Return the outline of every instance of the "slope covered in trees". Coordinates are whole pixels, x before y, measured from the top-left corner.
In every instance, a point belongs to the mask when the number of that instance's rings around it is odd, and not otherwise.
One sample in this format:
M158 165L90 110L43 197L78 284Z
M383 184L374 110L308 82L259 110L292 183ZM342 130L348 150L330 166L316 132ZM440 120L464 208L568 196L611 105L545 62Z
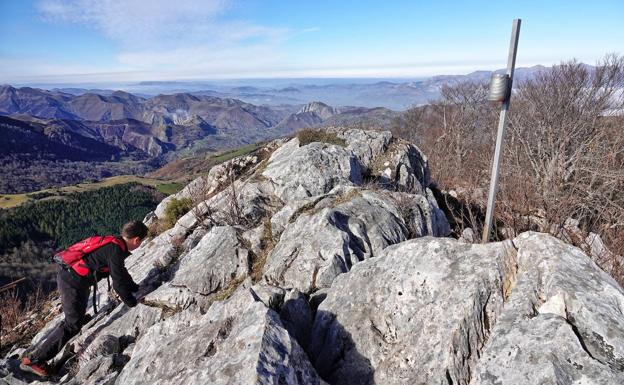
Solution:
M68 194L60 199L35 201L12 209L0 209L0 285L12 279L28 275L29 280L44 284L51 279L48 259L54 250L67 246L83 238L97 234L118 234L120 228L126 221L134 219L141 220L150 211L154 209L163 196L154 189L134 183L129 183L80 193Z

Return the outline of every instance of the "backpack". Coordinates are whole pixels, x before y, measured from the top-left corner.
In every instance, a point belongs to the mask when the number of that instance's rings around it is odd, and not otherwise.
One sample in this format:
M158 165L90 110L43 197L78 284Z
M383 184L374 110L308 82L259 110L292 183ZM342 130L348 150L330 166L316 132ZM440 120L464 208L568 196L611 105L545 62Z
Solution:
M84 277L90 276L91 272L84 260L84 256L108 244L113 243L119 246L122 250L127 252L127 247L124 241L114 236L93 236L72 245L66 249L58 252L53 256L53 261L65 268L73 269L79 276ZM96 300L97 286L97 278L94 271L93 276L94 281L93 286L93 306L94 314L98 313ZM109 273L109 269L106 265L105 267L100 268L99 272L105 273ZM110 283L107 277L108 290L110 291Z
M62 266L72 268L79 276L84 277L88 276L91 272L84 260L84 256L108 244L113 243L119 246L122 250L126 251L126 245L124 241L114 236L93 236L72 245L66 249L56 253L53 258L54 261ZM99 272L108 273L108 267L102 267Z

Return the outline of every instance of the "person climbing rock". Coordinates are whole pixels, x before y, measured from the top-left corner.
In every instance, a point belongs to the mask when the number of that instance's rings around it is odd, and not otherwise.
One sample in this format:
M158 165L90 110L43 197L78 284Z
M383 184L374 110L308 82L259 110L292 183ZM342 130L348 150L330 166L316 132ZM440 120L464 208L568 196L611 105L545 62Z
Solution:
M137 305L137 300L133 294L138 291L139 287L134 281L123 264L131 252L140 246L148 231L147 227L140 221L131 221L124 225L121 232L121 237L109 236L97 236L88 238L71 246L67 249L56 254L54 258L59 265L59 270L57 276L57 284L60 295L64 319L62 323L56 327L42 343L31 349L31 353L23 357L19 369L44 377L48 376L49 368L46 362L53 358L73 336L77 334L81 328L90 318L86 313L90 287L94 285L93 300L94 312L98 312L95 303L97 281L105 277L112 279L114 291L129 308Z

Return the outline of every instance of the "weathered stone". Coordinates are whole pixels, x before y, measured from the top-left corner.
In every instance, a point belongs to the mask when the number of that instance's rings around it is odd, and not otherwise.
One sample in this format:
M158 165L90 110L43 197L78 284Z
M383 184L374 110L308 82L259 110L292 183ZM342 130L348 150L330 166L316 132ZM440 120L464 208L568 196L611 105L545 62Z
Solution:
M308 294L316 288L329 287L336 276L347 271L358 262L374 256L389 245L405 240L405 227L390 199L371 192L361 193L353 189L345 195L334 197L335 208L325 207L318 212L303 213L286 229L267 260L265 276L269 283L294 288ZM385 202L383 206L378 202Z
M193 209L178 219L171 232L172 236L183 238L201 223L207 227L229 225L241 225L247 228L257 226L262 220L281 206L281 202L275 197L272 185L265 181L258 182L252 181L244 182L236 181L205 201L201 202Z
M488 337L490 325L494 323L503 305L503 279L513 271L513 258L507 255L516 253L510 243L489 245L463 245L453 240L436 238L421 238L390 246L377 257L358 264L347 274L338 276L318 309L311 337L310 356L320 375L333 384L451 384L467 383L471 369L478 361L479 351Z
M376 157L372 169L372 174L379 177L382 184L388 184L405 192L418 193L424 193L425 188L429 187L431 180L430 172L426 156L415 146L407 142L400 140L395 140L384 153Z
M361 184L362 172L356 157L349 150L337 145L316 142L300 147L298 139L294 138L273 153L265 170L261 173L275 185L275 193L285 203L312 196L328 193L334 187L340 184L345 185Z
M185 186L181 191L166 198L155 209L154 214L159 218L164 218L166 208L173 198L178 199L191 198L195 203L207 199L231 182L231 178L241 173L242 171L251 167L259 162L260 158L254 154L235 158L213 167L209 171L207 176L202 176L197 178Z
M108 355L104 356L98 356L91 359L85 363L74 377L69 378L68 385L113 385L118 375L115 365L115 357L112 355Z
M458 240L459 242L466 243L475 243L476 239L476 236L472 228L465 228L462 232L461 236Z
M348 149L352 151L359 160L364 170L369 170L372 166L374 159L383 154L387 150L393 135L388 131L367 131L356 129L352 129L340 132L336 136L345 140Z
M307 207L311 206L315 206L321 197L328 196L324 194L324 195L301 199L301 200L294 201L285 205L270 218L272 232L272 236L277 239L288 225L294 215L298 214Z
M119 338L116 336L108 334L100 334L95 339L87 348L82 351L78 358L79 366L82 368L90 361L97 357L111 355L120 352Z
M518 248L518 279L503 312L494 328L480 364L476 369L476 384L513 383L570 383L615 384L624 382L624 290L581 251L550 236L534 233L524 233L513 240Z
M264 303L264 305L277 311L282 307L286 293L284 289L261 282L251 287L250 291L255 300Z
M151 211L144 217L143 222L144 224L149 227L151 225L155 222L158 218L154 211Z
M179 252L174 244L174 238L169 231L165 231L157 237L148 242L144 242L141 247L133 251L131 255L125 260L125 265L132 276L135 282L139 283L145 279L150 279L154 273L154 269L164 268L170 265L176 258ZM99 292L106 293L106 281L100 283Z
M288 292L284 298L284 302L279 315L284 326L289 333L299 344L303 349L307 349L309 342L309 337L313 322L313 314L307 299L305 295L295 289Z
M443 212L438 206L436 201L430 189L427 188L424 195L418 194L402 193L400 192L388 194L394 201L398 212L407 227L410 238L421 237L429 235L439 237L448 236L450 233L450 226Z
M618 384L624 380L622 353L624 346L624 291L579 250L547 235L526 233L511 242L483 245L469 245L450 240L423 238L388 247L376 258L359 263L347 274L338 276L318 309L311 337L310 356L319 373L332 384L402 384L407 383L452 384L563 383Z
M256 227L246 231L242 233L242 237L249 245L252 252L257 255L262 252L263 243L263 239L265 232L265 224L261 224Z
M146 336L137 342L132 357L120 373L117 383L130 385L137 384L170 384L174 383L195 384L325 384L316 374L303 351L282 326L279 316L260 302L255 302L248 289L241 287L228 301L214 304L202 318L190 325L169 328L161 325L149 329ZM161 324L175 323L173 317Z
M208 229L202 227L198 227L186 238L182 244L183 250L189 251L197 246L201 239L208 233Z
M228 226L218 226L212 228L201 240L196 247L189 252L181 262L174 278L171 282L172 287L179 286L187 288L196 294L208 295L226 287L231 281L245 276L249 269L249 251L243 247L238 238L235 228Z

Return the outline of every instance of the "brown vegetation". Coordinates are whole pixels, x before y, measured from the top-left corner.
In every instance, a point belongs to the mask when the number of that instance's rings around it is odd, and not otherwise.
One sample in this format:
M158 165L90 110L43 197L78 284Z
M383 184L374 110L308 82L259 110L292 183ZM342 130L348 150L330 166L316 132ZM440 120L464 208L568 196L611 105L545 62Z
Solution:
M338 137L336 133L321 129L320 130L310 129L303 129L297 133L297 137L300 143L300 146L304 146L310 143L315 142L319 142L338 145L342 146L346 146L346 142L342 139Z
M613 253L611 259L602 266L624 284L624 269L617 255L624 255L624 136L622 111L624 107L624 58L609 54L594 68L572 61L559 65L515 86L508 119L508 127L495 214L495 239L501 239L528 230L548 232L567 239L588 250L586 236L592 232L600 235ZM487 84L462 83L442 88L441 99L425 107L412 108L393 128L394 133L414 142L428 153L433 176L442 190L455 190L453 198L446 193L447 203L462 203L464 205L450 204L457 236L467 226L480 234L489 183L492 157L500 105L487 103ZM569 218L578 221L578 229L569 228Z
M55 293L45 295L43 289L39 288L35 290L23 300L19 295L17 289L13 289L0 293L0 356L4 356L14 345L19 344L26 343L53 317L58 313L51 306Z

